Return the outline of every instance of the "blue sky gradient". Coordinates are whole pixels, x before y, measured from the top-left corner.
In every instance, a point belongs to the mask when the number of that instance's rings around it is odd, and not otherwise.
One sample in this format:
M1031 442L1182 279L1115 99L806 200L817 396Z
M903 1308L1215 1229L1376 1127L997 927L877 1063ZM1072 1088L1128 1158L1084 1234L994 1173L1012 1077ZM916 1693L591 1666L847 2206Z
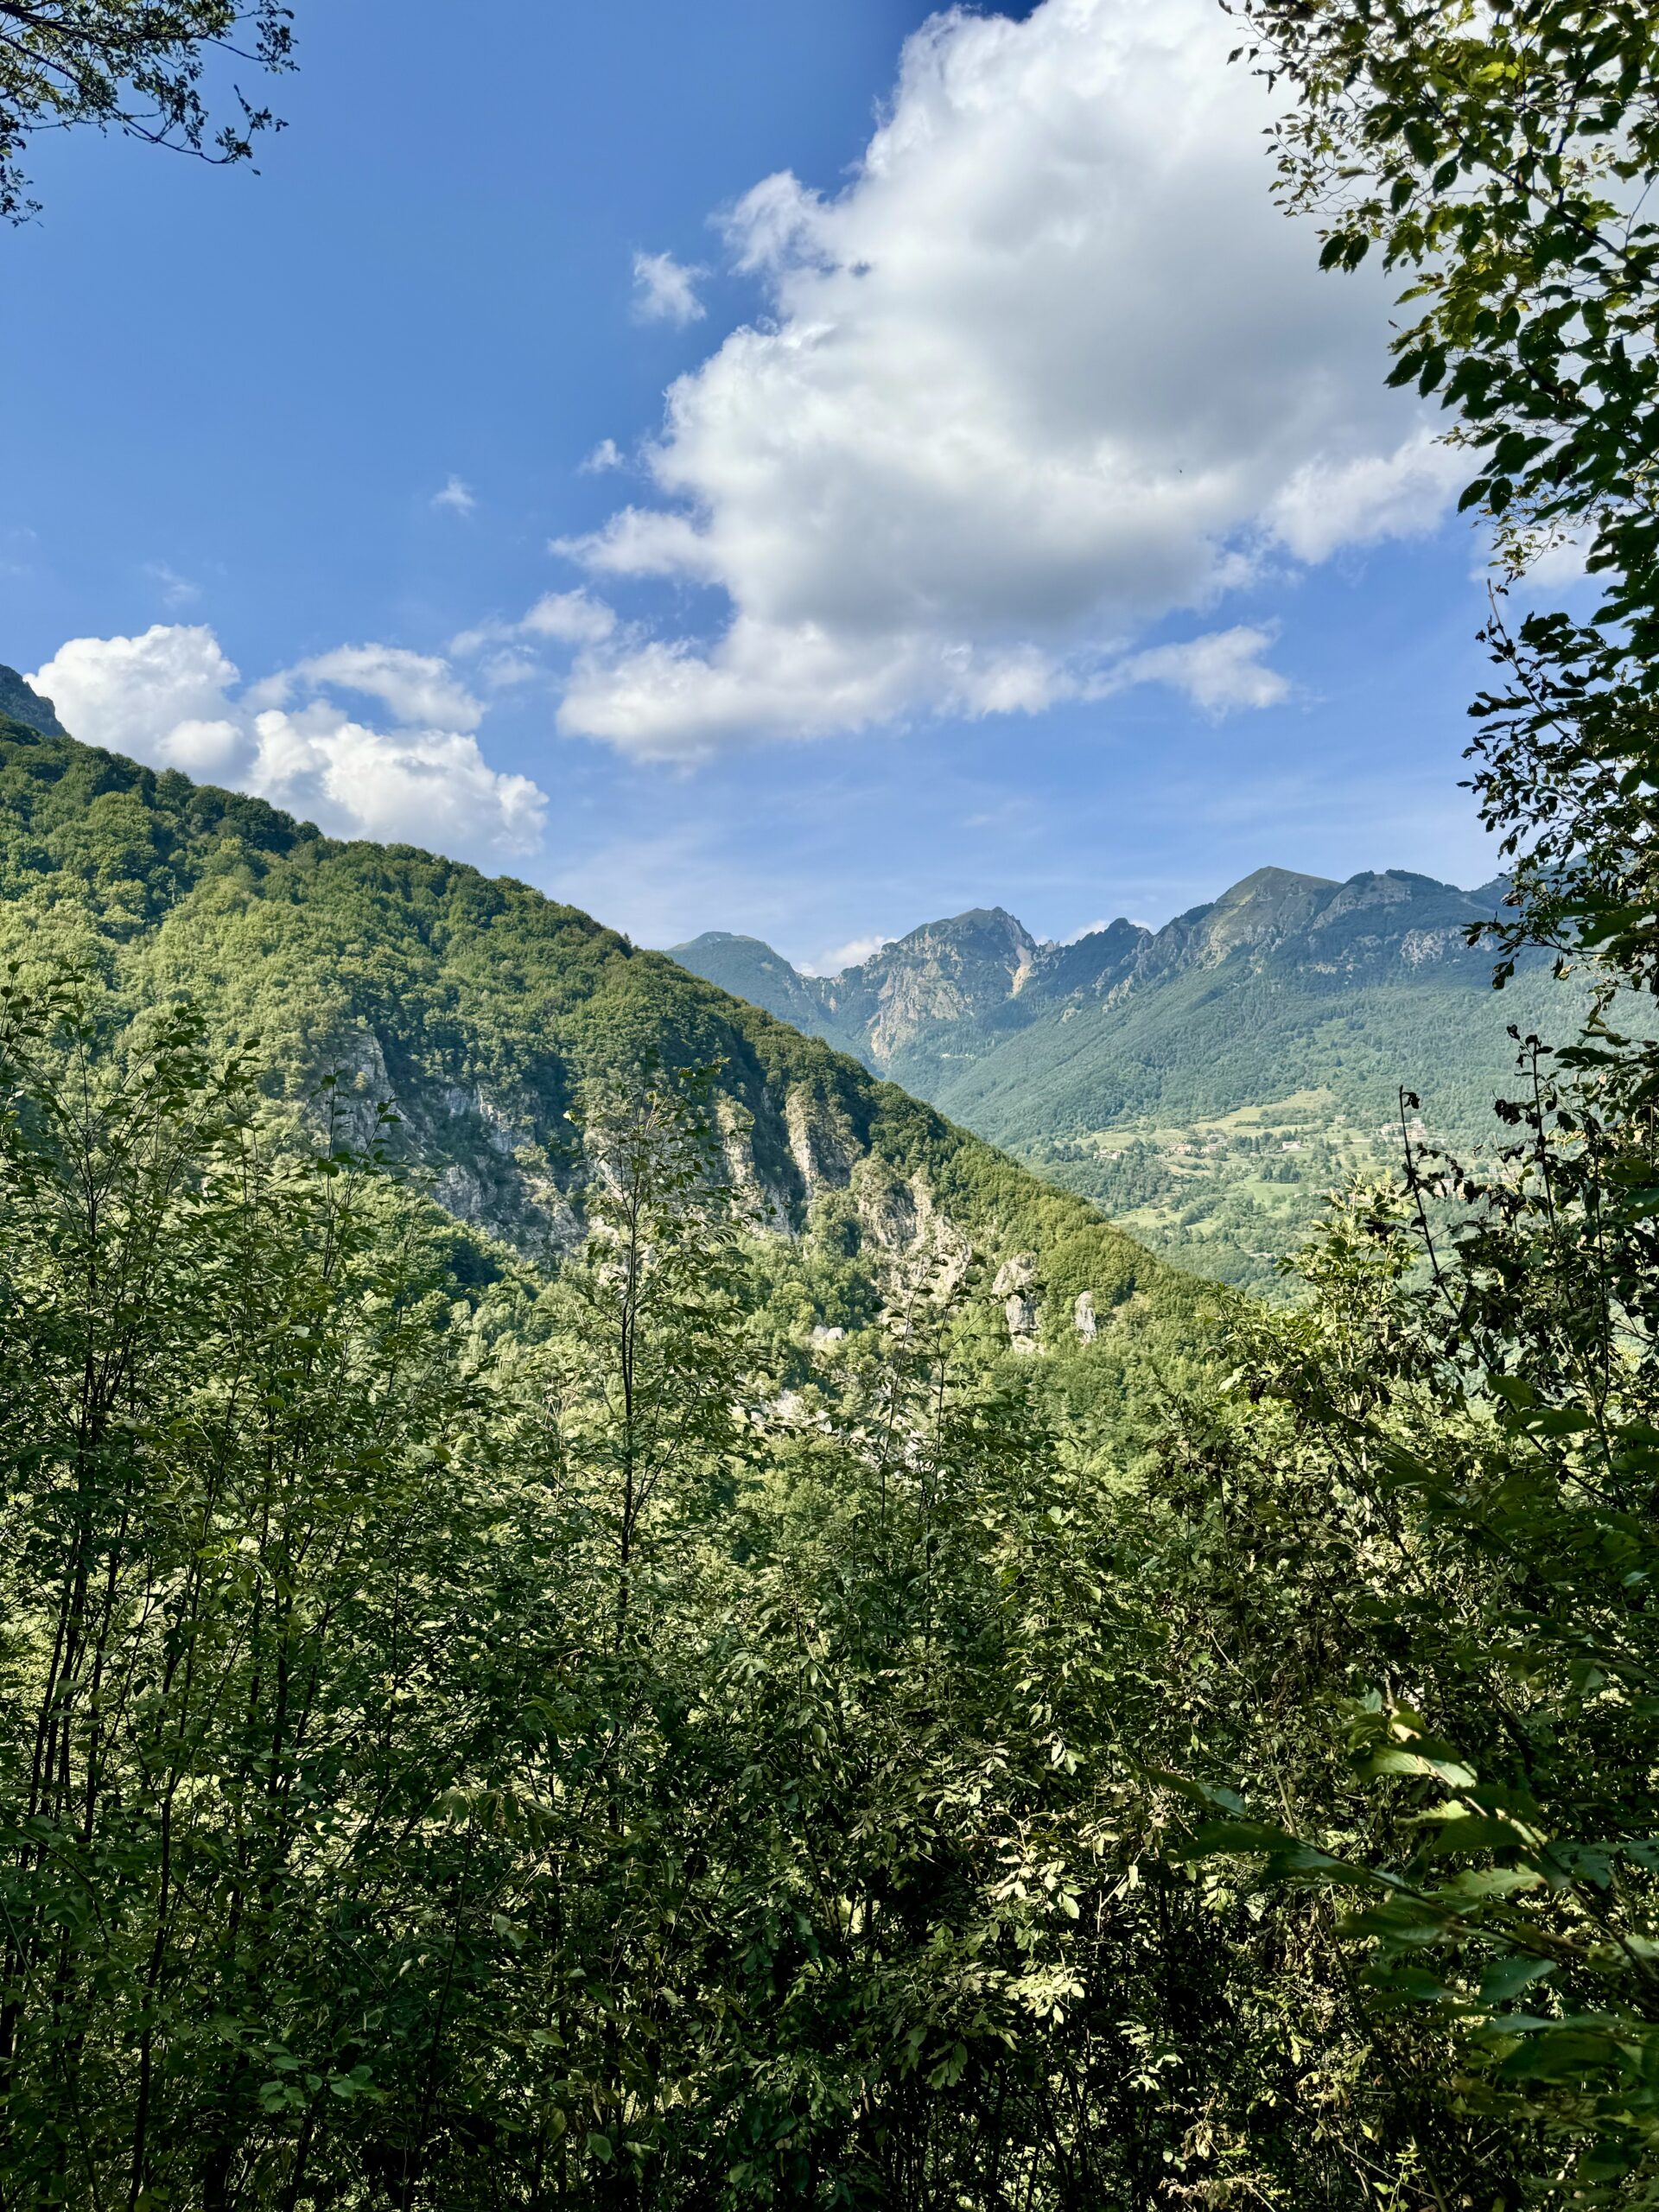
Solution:
M829 199L845 189L926 10L887 0L712 0L695 10L649 0L563 10L522 0L464 12L431 0L299 1L302 72L278 89L289 126L249 175L82 135L38 143L32 159L43 217L1 239L10 331L0 371L6 456L0 491L0 659L35 671L71 641L208 627L246 685L365 642L450 664L481 707L454 741L544 794L536 837L499 850L435 782L398 832L523 876L655 944L715 926L755 931L806 964L973 903L1007 905L1040 934L1065 936L1122 912L1154 925L1265 862L1334 875L1395 865L1473 883L1492 869L1459 779L1484 595L1471 527L1443 515L1300 558L1282 547L1225 589L1124 614L1115 601L1043 645L1066 675L1037 710L974 712L921 688L861 728L739 729L667 758L559 724L564 659L511 647L454 655L456 633L512 626L546 593L602 594L626 634L716 651L730 582L660 573L602 574L548 549L601 531L623 504L674 506L645 465L583 471L603 439L631 455L661 428L665 387L708 361L734 329L788 327L785 296L738 270L710 218L781 170ZM1173 683L1098 676L1103 662L1241 625L1257 632L1274 681L1267 703L1206 702ZM641 319L637 254L695 268L696 320ZM125 736L87 690L77 734L165 757L166 735ZM1191 340L1220 389L1232 374L1225 301ZM1122 344L1141 345L1156 290L1125 303ZM269 690L278 715L326 684L321 675ZM1006 645L1015 615L972 616ZM949 639L978 647L956 609ZM1378 404L1355 382L1357 417Z

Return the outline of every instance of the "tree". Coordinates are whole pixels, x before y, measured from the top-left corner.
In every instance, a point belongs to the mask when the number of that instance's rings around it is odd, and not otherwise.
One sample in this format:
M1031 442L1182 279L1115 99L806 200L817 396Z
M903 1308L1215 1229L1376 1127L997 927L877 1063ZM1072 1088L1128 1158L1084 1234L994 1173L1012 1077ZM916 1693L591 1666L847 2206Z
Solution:
M211 62L243 60L274 74L292 67L291 10L277 0L0 0L0 217L20 222L36 212L22 165L26 146L37 131L87 123L223 165L251 161L258 136L282 127L268 106L252 105L232 81L233 116L215 126L204 86Z
M120 1029L81 985L32 993L12 980L0 1004L0 2202L280 2204L372 2182L398 2205L453 2155L476 2107L510 2104L515 2087L494 1989L514 1971L511 1911L535 1849L498 1808L521 1766L514 1724L533 1681L549 1689L537 1501L473 1448L488 1397L465 1323L435 1277L417 1205L395 1192L375 1155L330 1141L297 1147L262 1115L247 1055L216 1061L188 1007Z
M1453 441L1480 456L1463 504L1484 504L1511 577L1555 534L1584 542L1607 595L1593 624L1534 613L1512 635L1498 594L1487 639L1505 681L1474 702L1477 799L1515 866L1510 912L1497 932L1500 984L1524 948L1544 946L1595 984L1588 1021L1557 1051L1516 1035L1521 1092L1497 1109L1505 1137L1496 1159L1463 1163L1406 1141L1401 1187L1352 1195L1300 1263L1313 1297L1301 1314L1240 1332L1240 1384L1219 1460L1268 1491L1300 1474L1304 1510L1348 1566L1335 1586L1348 1622L1309 1718L1344 1729L1354 1763L1346 1777L1304 1766L1297 1790L1235 1792L1217 1769L1188 1785L1209 1811L1189 1847L1344 1896L1379 2032L1414 2015L1445 2037L1432 2085L1442 2122L1484 2118L1505 2132L1488 2177L1497 2192L1641 2206L1659 2201L1659 1804L1654 1795L1659 1438L1659 1054L1650 1039L1658 966L1651 851L1659 815L1659 505L1654 501L1659 235L1644 204L1659 164L1659 26L1647 6L1522 0L1248 0L1255 62L1299 96L1278 132L1284 198L1322 217L1326 266L1355 267L1374 244L1415 277L1394 380L1444 391Z
M1395 338L1392 382L1440 392L1455 418L1450 436L1478 456L1463 504L1482 502L1498 524L1500 548L1512 568L1523 569L1543 536L1584 538L1591 567L1608 578L1610 613L1630 623L1634 649L1651 664L1659 638L1659 224L1648 198L1659 162L1659 21L1641 0L1242 0L1252 64L1296 99L1275 128L1281 203L1320 222L1323 266L1352 270L1377 245L1389 269L1408 273L1415 318Z

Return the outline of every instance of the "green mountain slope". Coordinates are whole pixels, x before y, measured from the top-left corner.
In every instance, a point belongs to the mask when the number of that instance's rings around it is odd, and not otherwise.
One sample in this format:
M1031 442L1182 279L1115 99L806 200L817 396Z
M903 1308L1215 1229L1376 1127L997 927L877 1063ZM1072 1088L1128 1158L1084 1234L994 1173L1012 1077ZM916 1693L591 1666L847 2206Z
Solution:
M1465 929L1496 911L1501 884L1470 892L1402 871L1360 874L1345 883L1267 868L1154 932L1122 919L1069 945L1038 945L1011 916L980 912L925 926L842 977L800 978L770 949L747 939L741 969L724 939L708 936L675 951L683 964L768 1006L782 990L873 1067L1096 1202L1160 1248L1224 1281L1264 1286L1334 1181L1382 1166L1395 1148L1401 1088L1418 1093L1429 1128L1461 1144L1491 1134L1492 1100L1508 1084L1516 1055L1508 1025L1547 1034L1560 1027L1560 988L1538 966L1495 995L1488 957L1466 946ZM985 957L988 924L995 926L1002 963Z
M224 1039L257 1035L293 1100L339 1069L347 1111L367 1117L383 1098L401 1116L401 1142L432 1175L436 1196L455 1217L537 1258L558 1254L581 1233L573 1199L583 1177L567 1116L585 1077L649 1062L720 1065L718 1104L731 1173L791 1232L816 1224L875 1264L930 1248L962 1261L969 1244L990 1268L1033 1254L1031 1325L1052 1345L1077 1345L1074 1305L1086 1291L1100 1319L1097 1343L1172 1331L1190 1338L1203 1294L1072 1196L1053 1188L857 1064L531 888L409 848L336 842L265 804L0 719L0 957L95 968L129 1001L194 998ZM1024 1322L1009 1331L1020 1350L1036 1343Z

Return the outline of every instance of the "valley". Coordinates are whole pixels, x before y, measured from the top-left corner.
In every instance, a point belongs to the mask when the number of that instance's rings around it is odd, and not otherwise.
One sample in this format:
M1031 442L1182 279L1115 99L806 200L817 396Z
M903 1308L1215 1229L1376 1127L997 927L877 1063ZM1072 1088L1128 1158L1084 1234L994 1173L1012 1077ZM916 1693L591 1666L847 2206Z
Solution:
M1400 1091L1417 1095L1424 1135L1459 1148L1492 1139L1492 1103L1512 1082L1516 1048L1508 1027L1552 1035L1575 1019L1580 1000L1535 957L1495 995L1491 957L1465 936L1501 910L1502 880L1470 891L1401 871L1362 874L1343 883L1267 868L1154 932L1122 919L1068 944L1042 944L1003 909L978 910L923 926L842 976L807 977L760 942L712 931L672 950L680 963L824 1036L1102 1209L1165 1255L1215 1280L1271 1294L1284 1283L1279 1262L1317 1218L1332 1187L1386 1172L1400 1157Z

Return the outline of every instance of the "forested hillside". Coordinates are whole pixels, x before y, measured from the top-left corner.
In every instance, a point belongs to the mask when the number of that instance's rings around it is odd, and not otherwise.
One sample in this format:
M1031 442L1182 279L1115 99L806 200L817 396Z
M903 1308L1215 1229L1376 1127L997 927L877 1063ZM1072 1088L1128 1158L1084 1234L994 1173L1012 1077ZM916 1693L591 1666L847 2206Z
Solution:
M1093 1214L851 1062L526 887L408 849L337 844L259 802L152 771L15 721L0 723L0 950L35 972L77 961L100 974L126 1006L189 998L221 1041L257 1038L274 1088L297 1102L334 1074L360 1129L380 1103L397 1111L397 1148L427 1171L446 1211L536 1259L570 1249L582 1232L575 1200L586 1174L568 1117L585 1080L625 1067L713 1066L728 1169L762 1218L798 1235L816 1208L845 1217L844 1234L879 1255L971 1249L994 1274L1010 1258L1030 1254L1044 1337L1075 1344L1075 1301L1086 1292L1104 1330L1116 1316L1190 1338L1198 1299L1192 1286Z
M1236 64L1270 79L1277 200L1319 225L1326 270L1384 260L1402 293L1391 382L1442 397L1495 570L1469 788L1509 869L1506 903L1392 873L1339 885L1268 869L1173 925L1046 948L995 909L931 926L838 979L793 976L764 946L724 940L698 955L936 1090L1091 1181L1188 1174L1211 1145L1259 1166L1373 1137L1402 1087L1395 1165L1335 1192L1295 1255L1287 1303L1205 1287L865 1065L531 889L408 847L335 841L265 804L76 743L25 684L0 672L0 2212L1659 2212L1659 26L1650 8L1563 0L1236 0ZM89 118L202 150L204 54L238 33L285 61L288 11L0 4L0 215L32 128ZM1474 1153L1436 1136L1482 1121L1489 959L1511 980L1498 1015L1548 1007ZM1603 603L1575 616L1539 605L1563 542L1584 553ZM781 174L758 197L756 254L820 204ZM354 647L353 672L428 696L441 661ZM571 639L609 639L611 611L574 592L537 613ZM695 321L704 270L642 259ZM246 104L217 157L239 161L270 118ZM962 15L1000 58L1027 21ZM457 477L431 505L447 526L481 505ZM718 519L680 514L675 573ZM812 342L846 375L833 321Z
M1417 1094L1423 1123L1438 1135L1465 1143L1491 1130L1492 1103L1513 1080L1515 1046L1506 1033L1571 1029L1580 1007L1533 957L1501 995L1493 994L1491 957L1467 944L1465 932L1502 910L1502 881L1470 892L1401 872L1360 875L1343 884L1267 868L1155 932L1122 919L1068 944L1041 944L1001 909L972 912L913 931L856 969L833 978L804 977L758 941L712 932L673 950L683 965L830 1039L1066 1186L1089 1197L1145 1241L1198 1272L1263 1291L1281 1287L1276 1262L1313 1223L1331 1191L1356 1174L1383 1173L1400 1151L1400 1089Z

